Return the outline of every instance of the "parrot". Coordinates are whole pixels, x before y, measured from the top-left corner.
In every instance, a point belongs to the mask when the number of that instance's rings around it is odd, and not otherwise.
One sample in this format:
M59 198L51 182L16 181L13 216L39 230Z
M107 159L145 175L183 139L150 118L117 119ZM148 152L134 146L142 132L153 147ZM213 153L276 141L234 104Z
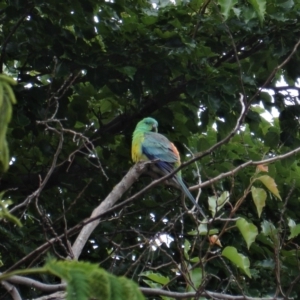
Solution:
M178 168L181 164L180 156L176 146L163 135L157 132L158 130L158 122L154 119L150 117L147 117L138 122L133 133L131 155L132 153L132 159L135 163L141 161L155 161L155 165L165 174L171 173L174 169ZM178 171L172 178L181 188L184 193L193 203L204 218L206 218L204 213L184 183L182 179L181 171Z

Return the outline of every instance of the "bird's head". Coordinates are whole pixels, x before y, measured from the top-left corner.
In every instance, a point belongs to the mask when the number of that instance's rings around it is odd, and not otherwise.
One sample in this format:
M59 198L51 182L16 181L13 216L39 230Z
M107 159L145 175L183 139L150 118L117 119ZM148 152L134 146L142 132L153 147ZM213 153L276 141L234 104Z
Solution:
M154 119L150 117L147 117L142 120L137 124L136 129L140 129L144 131L151 132L149 131L156 132L157 132L158 124L158 122Z

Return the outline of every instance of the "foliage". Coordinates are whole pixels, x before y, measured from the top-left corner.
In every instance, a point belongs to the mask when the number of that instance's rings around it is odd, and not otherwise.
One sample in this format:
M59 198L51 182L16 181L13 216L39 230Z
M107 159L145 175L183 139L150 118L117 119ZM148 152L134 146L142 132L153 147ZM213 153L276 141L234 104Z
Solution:
M31 269L30 271L24 270L13 272L13 276L18 274L23 275L35 273L50 273L66 281L67 285L66 292L67 290L67 300L83 300L91 298L97 300L122 300L124 299L143 300L144 298L137 285L133 281L120 277L119 278L108 273L104 270L99 268L96 264L74 261L61 261L49 260L44 267L36 269ZM8 280L11 275L10 273L0 276L0 281L4 279Z
M297 85L300 67L299 32L300 3L291 0L211 1L204 0L116 1L33 1L0 0L1 36L0 71L0 158L2 168L0 178L0 190L6 193L1 212L12 214L22 222L22 228L1 219L0 225L2 272L43 266L46 253L62 258L73 257L76 237L82 223L107 196L119 192L118 184L132 165L130 153L132 133L137 122L148 115L159 121L159 131L167 136L179 149L184 165L182 169L183 177L193 191L199 191L199 202L208 217L206 221L189 212L176 189L166 183L155 186L135 198L131 198L152 181L153 172L147 172L124 192L120 204L104 214L80 254L79 260L98 264L109 273L125 276L138 282L141 287L159 288L180 293L211 291L224 295L245 295L250 297L299 298L299 228L300 224L299 199L300 187L299 146L299 89ZM18 285L22 298L34 299L47 294L45 290ZM38 274L34 279L49 285L58 282L54 275ZM14 102L9 77L18 83L12 87L17 100L9 125L11 106ZM225 248L221 250L210 238L216 234ZM11 299L4 285L0 292L4 299ZM171 299L173 295L161 294L149 298ZM81 282L82 277L80 272L72 280ZM9 147L11 160L8 156L6 141Z
M12 104L16 104L16 100L13 92L11 86L17 84L14 80L5 75L0 74L0 171L7 171L9 164L9 152L7 143L6 138L6 134L9 121L10 122L12 114Z
M119 300L132 299L140 300L144 299L136 284L125 278L118 278L106 272L102 269L99 269L96 264L92 264L74 261L66 262L49 261L44 268L53 274L63 279L68 283L67 288L67 299L82 300L90 298L102 300L119 299Z
M1 192L0 195L0 218L13 223L20 227L22 226L20 220L13 215L9 213L8 207L12 204L12 201L10 200L4 200L3 198L4 192Z

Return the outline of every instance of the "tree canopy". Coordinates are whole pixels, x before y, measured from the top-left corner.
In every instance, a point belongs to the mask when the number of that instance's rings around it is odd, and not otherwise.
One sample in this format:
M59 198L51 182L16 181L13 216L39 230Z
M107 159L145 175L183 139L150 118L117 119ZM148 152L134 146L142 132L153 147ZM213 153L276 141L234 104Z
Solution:
M14 272L24 277L2 277L0 299L36 299L66 288L57 277L84 285L82 271L116 285L119 281L131 291L130 281L116 280L112 276L125 276L138 284L146 299L290 299L299 299L300 168L299 101L300 39L300 2L291 0L191 0L161 1L135 0L87 1L0 0L1 33L0 38L0 178L1 206L0 236L1 272ZM150 115L159 122L158 130L172 141L181 153L183 177L208 217L204 220L181 194L180 190L157 174L152 164L141 163L133 167L130 153L132 133L138 121ZM89 293L68 289L70 299L87 299L88 295L97 299L118 298L97 292ZM63 271L57 271L63 265L53 260L79 260ZM98 264L106 273L97 273L93 264ZM74 279L70 267L79 276Z

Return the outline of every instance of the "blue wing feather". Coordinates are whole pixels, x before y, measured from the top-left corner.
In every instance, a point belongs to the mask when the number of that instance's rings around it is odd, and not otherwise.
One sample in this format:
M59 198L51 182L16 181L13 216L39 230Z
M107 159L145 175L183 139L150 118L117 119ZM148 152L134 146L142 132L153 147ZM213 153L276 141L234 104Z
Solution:
M144 139L142 143L142 149L144 154L150 159L159 159L163 161L171 163L175 163L179 161L179 157L174 152L172 148L172 143L164 136L158 133L151 132L147 132L144 136Z
M172 172L174 168L174 163L178 162L179 159L174 151L173 151L171 142L164 136L158 133L151 132L145 133L145 137L142 143L142 150L143 154L147 156L149 160L158 160L156 164L159 168L168 173Z

